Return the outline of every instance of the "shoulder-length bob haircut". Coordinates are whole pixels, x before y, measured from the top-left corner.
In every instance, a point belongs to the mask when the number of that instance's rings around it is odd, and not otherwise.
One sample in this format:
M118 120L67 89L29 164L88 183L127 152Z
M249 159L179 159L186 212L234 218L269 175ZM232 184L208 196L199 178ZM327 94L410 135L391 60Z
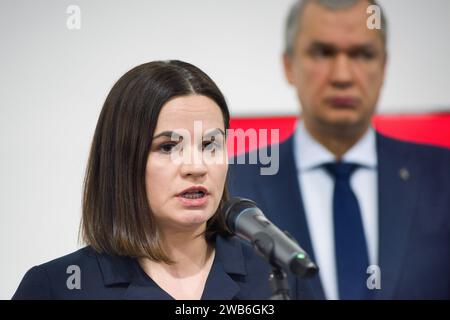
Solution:
M100 114L93 139L85 175L82 206L82 217L80 227L82 241L89 245L98 252L113 255L136 257L146 257L155 261L171 263L162 246L159 233L147 199L145 181L146 164L159 114L166 102L175 97L190 95L203 95L213 100L222 111L225 129L229 128L229 112L224 96L211 78L198 68L188 63L180 61L155 61L137 66L122 76L113 87L107 97ZM211 241L216 234L228 235L228 231L221 212L224 202L229 199L226 185L217 211L207 222L205 234L207 241Z

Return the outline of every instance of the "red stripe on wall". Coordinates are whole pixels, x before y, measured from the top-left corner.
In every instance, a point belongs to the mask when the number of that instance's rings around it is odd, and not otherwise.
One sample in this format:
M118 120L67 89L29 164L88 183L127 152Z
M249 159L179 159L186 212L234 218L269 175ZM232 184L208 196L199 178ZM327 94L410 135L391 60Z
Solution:
M412 142L430 144L450 148L450 113L441 113L439 114L415 115L378 115L374 117L373 124L377 131L391 137ZM273 129L279 129L279 141L282 142L292 135L296 121L296 117L291 116L287 117L245 118L233 118L230 122L230 129L243 129L234 133L232 130L228 140L228 149L229 155L240 154L266 145L272 143L270 136ZM256 133L257 141L247 138L245 144L236 140L238 136L242 137L243 132L251 136L249 129L253 129ZM260 129L267 129L267 138L262 135L258 134ZM234 139L234 143L230 142Z

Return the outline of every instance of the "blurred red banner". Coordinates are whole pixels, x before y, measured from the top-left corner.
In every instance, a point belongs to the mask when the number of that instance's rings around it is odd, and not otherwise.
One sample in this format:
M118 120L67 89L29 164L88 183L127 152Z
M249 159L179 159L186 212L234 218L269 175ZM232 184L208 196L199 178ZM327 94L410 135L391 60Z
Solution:
M396 115L378 115L373 118L373 127L379 132L391 137L403 140L419 143L430 144L450 148L450 113L441 113L437 114L432 114L410 115L406 114ZM275 129L279 129L279 141L282 142L292 135L297 119L295 116L282 117L232 118L230 122L231 135L228 140L228 149L229 155L240 154L271 143L271 133ZM247 133L248 138L252 135L256 134L257 140L247 138L244 143L238 143L235 139L234 143L230 140L239 138L243 133ZM260 129L265 129L267 134L264 134L264 130L260 131Z

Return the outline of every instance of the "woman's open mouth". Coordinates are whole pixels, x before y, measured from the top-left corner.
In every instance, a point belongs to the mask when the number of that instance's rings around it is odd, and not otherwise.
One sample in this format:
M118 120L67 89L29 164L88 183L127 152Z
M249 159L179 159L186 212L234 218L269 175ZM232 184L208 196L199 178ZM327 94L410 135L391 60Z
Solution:
M206 188L202 187L191 187L178 194L178 197L183 205L187 207L196 207L203 206L208 203L209 194Z
M203 198L206 194L202 191L195 191L193 192L187 192L180 195L182 197L188 199L198 199Z

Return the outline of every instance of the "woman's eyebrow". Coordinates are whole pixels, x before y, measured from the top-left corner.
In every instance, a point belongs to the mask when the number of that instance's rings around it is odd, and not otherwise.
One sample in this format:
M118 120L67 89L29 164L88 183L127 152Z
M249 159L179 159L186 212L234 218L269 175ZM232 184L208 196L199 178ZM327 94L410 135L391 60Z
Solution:
M154 135L153 139L156 139L160 137L166 137L173 138L177 140L178 140L183 137L179 134L173 131L164 131L155 135Z
M176 140L178 140L183 137L182 136L174 131L164 131L154 135L153 139L156 139L160 137L166 137L173 138ZM219 128L215 128L208 132L202 137L204 138L208 138L212 136L214 136L218 134L223 134L221 135L225 136L225 134L223 130Z
M203 138L206 139L210 137L214 136L218 134L223 134L221 135L225 136L225 134L223 130L219 128L216 128L204 134Z

